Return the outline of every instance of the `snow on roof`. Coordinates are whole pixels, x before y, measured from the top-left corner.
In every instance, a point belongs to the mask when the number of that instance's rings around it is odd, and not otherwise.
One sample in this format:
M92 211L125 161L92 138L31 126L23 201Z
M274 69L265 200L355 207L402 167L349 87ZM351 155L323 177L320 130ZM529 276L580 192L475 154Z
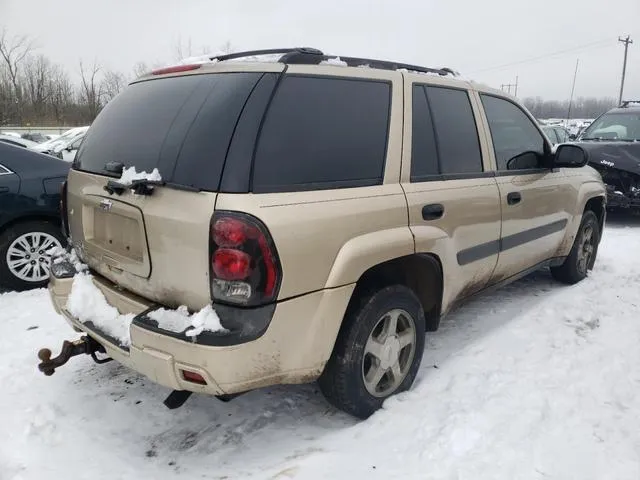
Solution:
M339 56L338 56L334 58L329 58L320 62L320 65L324 65L343 66L348 66L347 62L341 60Z

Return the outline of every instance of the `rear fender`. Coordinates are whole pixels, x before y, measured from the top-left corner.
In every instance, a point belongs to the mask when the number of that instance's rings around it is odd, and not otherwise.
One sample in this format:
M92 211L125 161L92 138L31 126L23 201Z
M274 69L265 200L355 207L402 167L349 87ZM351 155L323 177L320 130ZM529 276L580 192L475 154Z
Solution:
M390 260L415 253L414 239L409 227L398 227L369 233L355 237L344 244L337 254L327 279L325 288L332 288L357 282L362 275L370 268Z

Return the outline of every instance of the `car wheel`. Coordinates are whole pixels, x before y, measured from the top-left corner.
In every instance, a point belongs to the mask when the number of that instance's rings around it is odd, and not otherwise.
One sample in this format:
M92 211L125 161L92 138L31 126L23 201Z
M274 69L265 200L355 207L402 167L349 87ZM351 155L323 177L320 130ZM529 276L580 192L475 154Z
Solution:
M59 227L52 223L45 221L30 221L13 225L8 228L0 234L0 284L7 288L15 290L25 290L44 287L48 283L50 271L50 256L45 253L55 247L61 247L64 243L64 237Z
M583 216L579 229L570 252L563 264L558 267L551 267L551 273L555 279L567 284L574 284L584 279L592 268L595 262L601 234L598 219L594 212L590 211L586 211Z
M362 296L347 312L332 354L318 382L325 397L336 407L358 418L367 418L382 406L384 400L397 393L410 389L420 365L424 348L426 323L422 305L412 290L400 284L384 288L372 294Z

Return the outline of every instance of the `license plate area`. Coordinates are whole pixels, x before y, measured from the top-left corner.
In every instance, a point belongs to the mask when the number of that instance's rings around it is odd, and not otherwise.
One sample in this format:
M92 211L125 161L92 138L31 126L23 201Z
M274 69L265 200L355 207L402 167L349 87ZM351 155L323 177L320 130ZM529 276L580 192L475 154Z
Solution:
M91 266L100 270L103 264L146 278L150 275L150 265L146 234L141 210L136 206L103 197L87 196L83 208L82 216L83 220L84 250L88 257L87 261Z

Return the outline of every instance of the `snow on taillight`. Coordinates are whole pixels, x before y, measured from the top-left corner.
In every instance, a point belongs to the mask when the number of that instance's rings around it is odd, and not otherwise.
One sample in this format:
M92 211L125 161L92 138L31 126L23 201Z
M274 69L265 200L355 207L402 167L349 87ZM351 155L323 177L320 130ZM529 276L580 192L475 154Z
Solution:
M266 227L256 218L246 214L231 212L216 212L212 219L210 241L210 260L211 292L213 301L251 306L261 305L275 301L281 278L281 271L275 246Z

